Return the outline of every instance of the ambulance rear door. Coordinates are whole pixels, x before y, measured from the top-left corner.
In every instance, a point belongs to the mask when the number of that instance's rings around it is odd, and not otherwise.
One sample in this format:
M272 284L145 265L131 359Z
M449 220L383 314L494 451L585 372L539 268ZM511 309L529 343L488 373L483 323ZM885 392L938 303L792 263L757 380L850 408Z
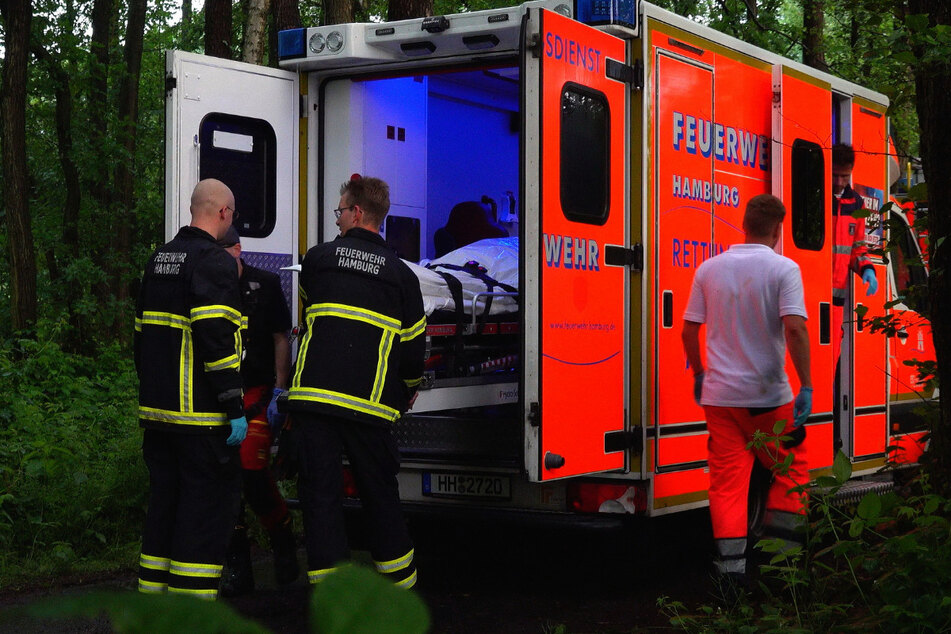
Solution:
M524 203L521 244L521 279L525 337L523 346L524 376L525 460L529 478L538 481L624 469L631 438L627 435L628 355L628 233L626 206L626 114L631 86L608 75L624 76L625 41L550 11L531 9L523 28L523 146L522 187Z
M297 259L299 87L296 73L266 67L179 51L166 51L166 238L171 239L181 227L190 224L189 202L192 190L200 179L217 178L229 186L234 194L237 217L234 224L241 236L242 258L247 264L278 273L292 314L296 314L294 283L291 272L281 268L295 264Z

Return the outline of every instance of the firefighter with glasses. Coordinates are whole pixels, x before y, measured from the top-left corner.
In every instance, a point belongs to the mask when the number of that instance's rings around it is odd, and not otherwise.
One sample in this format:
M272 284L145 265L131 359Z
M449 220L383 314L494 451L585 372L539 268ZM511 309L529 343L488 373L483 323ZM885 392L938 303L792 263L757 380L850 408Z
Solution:
M190 199L191 225L181 228L173 240L157 249L146 265L136 308L134 354L139 383L139 419L144 431L142 448L150 479L149 505L143 534L138 587L141 592L185 594L215 600L228 541L238 508L240 487L239 447L248 430L242 403L242 383L240 373L242 315L236 261L215 242L223 236L236 216L234 195L224 183L210 178L197 184Z
M377 570L400 587L411 588L417 580L413 546L400 507L397 477L400 456L390 426L413 404L423 371L425 346L425 318L418 280L378 233L389 208L389 188L384 181L356 176L341 186L338 208L334 210L341 235L334 241L312 247L305 256L299 281L305 329L287 403L300 439L299 494L302 507L310 584L319 583L347 560L348 551L342 504L342 455L346 453L370 527L371 554Z

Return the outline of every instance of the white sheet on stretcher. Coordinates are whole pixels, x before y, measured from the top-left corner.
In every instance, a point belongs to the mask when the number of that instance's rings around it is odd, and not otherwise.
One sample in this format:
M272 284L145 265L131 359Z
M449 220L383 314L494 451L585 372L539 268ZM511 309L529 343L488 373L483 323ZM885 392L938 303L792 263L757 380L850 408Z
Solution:
M423 261L422 265L406 261L407 266L419 277L425 312L428 316L439 310L455 311L455 303L445 280L437 271L453 275L461 283L465 315L472 315L472 304L477 294L487 291L486 283L481 279L466 272L438 267L434 269L425 267L442 263L462 266L471 261L475 261L485 268L488 276L497 281L518 289L518 237L485 239L455 250L431 261ZM506 296L494 296L488 314L495 315L517 312L518 306L514 298ZM485 309L486 296L480 296L476 304L476 315L482 315ZM493 292L506 292L503 288L495 287Z

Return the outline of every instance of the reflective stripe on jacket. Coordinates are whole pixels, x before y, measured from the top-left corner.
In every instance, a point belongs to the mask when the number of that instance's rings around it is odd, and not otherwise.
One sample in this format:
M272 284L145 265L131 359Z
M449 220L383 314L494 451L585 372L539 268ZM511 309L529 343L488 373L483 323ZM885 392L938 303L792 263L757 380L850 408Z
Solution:
M173 240L159 248L151 257L146 267L137 303L135 323L135 361L139 382L139 419L143 427L184 431L191 433L226 432L230 419L242 416L240 364L242 354L240 330L246 322L241 313L236 262L207 232L193 227L183 227Z
M860 275L864 269L872 267L865 241L865 218L856 218L851 215L864 207L862 199L850 186L846 186L841 197L833 197L833 232L834 236L833 247L833 303L838 306L844 305L850 270Z
M297 365L288 397L288 408L366 421L392 422L404 412L422 377L425 347L425 319L418 279L378 234L357 228L331 242L316 246L309 250L303 261L300 282L305 331L301 341Z

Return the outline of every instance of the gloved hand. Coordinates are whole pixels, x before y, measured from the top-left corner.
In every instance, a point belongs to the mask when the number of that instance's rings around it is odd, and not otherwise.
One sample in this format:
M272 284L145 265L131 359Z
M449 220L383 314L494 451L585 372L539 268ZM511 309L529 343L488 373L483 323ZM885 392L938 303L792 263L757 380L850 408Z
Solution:
M871 296L876 294L878 288L878 284L874 269L870 268L866 268L862 273L862 282L867 285L867 295Z
M694 388L693 393L695 402L698 406L701 404L702 388L704 376L705 373L702 371L695 374L694 377Z
M241 416L241 417L230 420L231 428L231 433L225 443L229 446L239 446L245 438L248 430L248 424L245 416Z
M801 387L799 392L794 401L794 408L793 412L794 420L794 427L799 428L805 423L811 412L812 408L813 392L813 388L809 387Z
M278 403L278 398L287 391L286 390L275 387L272 394L272 398L268 406L266 415L269 425L273 433L273 431L282 427L286 419L286 413L279 412Z

